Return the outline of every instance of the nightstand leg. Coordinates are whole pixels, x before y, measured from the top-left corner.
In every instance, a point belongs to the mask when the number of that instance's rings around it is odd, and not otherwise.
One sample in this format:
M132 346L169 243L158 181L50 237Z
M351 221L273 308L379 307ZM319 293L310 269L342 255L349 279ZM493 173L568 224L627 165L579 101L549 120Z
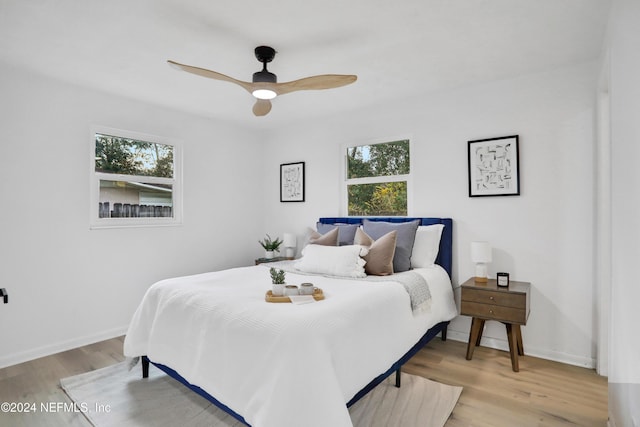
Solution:
M513 331L515 325L509 323L505 323L506 327L509 346L512 368L514 372L519 372L518 353L517 332Z
M518 355L523 356L525 355L524 352L521 329L520 325L513 325L514 329L516 333L517 343Z
M484 321L480 319L473 317L472 321L466 357L467 360L471 360L473 355L474 350L477 342L478 342L481 335L479 336Z
M480 346L481 340L482 337L485 324L485 319L478 319L479 323L480 323L479 327L479 331L477 339L475 343L476 346Z

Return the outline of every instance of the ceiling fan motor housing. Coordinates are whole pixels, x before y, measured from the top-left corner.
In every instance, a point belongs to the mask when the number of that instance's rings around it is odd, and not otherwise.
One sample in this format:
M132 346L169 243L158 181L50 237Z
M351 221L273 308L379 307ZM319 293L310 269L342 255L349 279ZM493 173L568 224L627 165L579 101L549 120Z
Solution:
M254 51L256 58L263 63L263 69L260 71L253 74L253 82L256 83L277 83L277 79L276 75L268 71L265 65L270 62L274 59L276 51L272 48L267 46L257 46Z
M266 70L266 68L261 71L253 73L253 82L256 83L266 82L271 83L277 83L277 79L276 75Z

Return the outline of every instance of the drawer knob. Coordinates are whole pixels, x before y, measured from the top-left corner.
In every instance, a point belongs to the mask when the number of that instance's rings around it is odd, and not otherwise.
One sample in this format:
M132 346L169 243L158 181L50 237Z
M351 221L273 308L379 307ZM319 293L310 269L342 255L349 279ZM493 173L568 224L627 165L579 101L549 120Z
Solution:
M493 301L494 299L493 295L492 297L491 295L489 299Z
M490 309L489 312L491 314L493 314L493 310Z

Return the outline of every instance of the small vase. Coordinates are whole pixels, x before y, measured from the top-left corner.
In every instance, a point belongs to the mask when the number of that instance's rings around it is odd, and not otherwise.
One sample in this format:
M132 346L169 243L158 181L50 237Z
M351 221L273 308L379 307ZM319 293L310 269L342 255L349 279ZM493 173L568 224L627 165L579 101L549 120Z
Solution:
M283 284L273 284L272 287L272 295L275 296L283 296L284 292L284 289L285 285Z
M274 251L265 251L265 257L266 259L270 259L274 258Z
M285 296L294 295L299 295L299 291L297 286L295 285L285 285L284 290L284 294Z
M299 293L302 295L313 295L315 286L311 283L302 283L300 286Z

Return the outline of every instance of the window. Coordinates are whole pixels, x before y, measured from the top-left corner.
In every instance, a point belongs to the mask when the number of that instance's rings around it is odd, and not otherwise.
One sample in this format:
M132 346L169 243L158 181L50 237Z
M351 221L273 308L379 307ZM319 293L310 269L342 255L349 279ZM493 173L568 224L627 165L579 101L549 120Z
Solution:
M410 180L410 141L406 139L397 141L346 147L346 180L347 216L406 216L408 212L408 192Z
M167 139L125 131L105 128L96 128L92 134L91 167L91 204L91 228L130 226L167 225L179 224L181 217L181 194L180 147Z

